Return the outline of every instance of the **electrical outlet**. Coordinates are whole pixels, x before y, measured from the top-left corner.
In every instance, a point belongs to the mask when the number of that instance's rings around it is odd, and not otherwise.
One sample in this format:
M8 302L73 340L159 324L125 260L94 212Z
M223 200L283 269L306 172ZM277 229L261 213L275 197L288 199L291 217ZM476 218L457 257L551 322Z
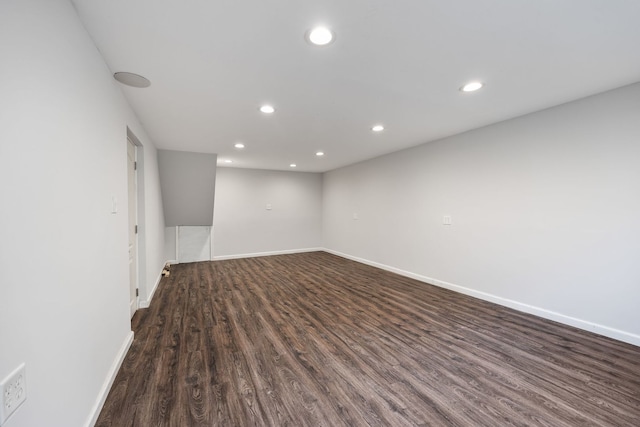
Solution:
M443 218L443 225L452 225L452 220L450 215L444 215Z
M2 391L2 406L0 406L0 425L3 425L8 419L26 399L27 395L26 380L26 368L24 363L23 363L0 383L0 388Z

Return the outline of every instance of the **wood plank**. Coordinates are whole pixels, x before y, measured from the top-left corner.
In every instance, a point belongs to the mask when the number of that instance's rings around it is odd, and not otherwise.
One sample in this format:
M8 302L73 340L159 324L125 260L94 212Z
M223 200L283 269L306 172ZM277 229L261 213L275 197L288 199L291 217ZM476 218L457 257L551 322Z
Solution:
M138 311L131 322L136 336L103 408L96 426L504 426L640 426L640 348L626 344L321 252L175 265L169 278L163 278L150 308Z

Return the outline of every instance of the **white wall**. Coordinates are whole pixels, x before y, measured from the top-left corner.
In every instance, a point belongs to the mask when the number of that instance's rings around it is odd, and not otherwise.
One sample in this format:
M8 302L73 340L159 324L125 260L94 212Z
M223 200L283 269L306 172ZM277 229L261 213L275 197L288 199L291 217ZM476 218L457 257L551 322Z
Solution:
M166 261L172 263L177 262L178 258L177 250L176 229L178 227L166 227L165 232L164 253Z
M178 263L213 260L213 226L176 226L174 227L165 227L165 233L164 252L166 261L171 264ZM188 248L185 256L183 245L191 246L195 243L197 247L199 244L199 249L194 253ZM186 234L182 231L187 230ZM181 256L180 252L183 252Z
M640 102L640 84L637 84L385 156L324 174L323 244L327 249L384 266L454 289L640 345ZM452 226L442 226L443 214L452 216Z
M254 254L277 253L318 248L321 242L322 180L321 174L232 168L217 168L214 212L213 245L214 259ZM267 204L271 204L271 210L266 209Z
M147 242L145 252L149 283L154 281L162 266L164 228L154 147L125 101L119 87L83 28L71 4L65 0L3 0L0 4L0 133L0 201L0 379L4 377L23 361L27 367L28 399L6 426L13 427L50 426L82 426L88 423L111 371L131 337L128 304L126 135L128 126L145 147L145 214ZM111 214L112 196L118 199L119 213Z
M186 263L193 262L208 261L212 259L212 226L178 226L177 230L178 263Z

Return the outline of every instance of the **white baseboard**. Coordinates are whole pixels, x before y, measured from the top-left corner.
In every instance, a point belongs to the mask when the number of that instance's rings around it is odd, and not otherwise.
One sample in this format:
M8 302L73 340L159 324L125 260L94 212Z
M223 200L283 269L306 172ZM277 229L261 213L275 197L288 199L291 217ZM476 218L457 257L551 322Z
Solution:
M388 271L420 281L467 295L483 300L495 303L518 311L523 312L571 326L634 345L640 346L640 335L630 333L566 315L542 308L523 303L447 282L410 272L386 265L325 248L322 248L323 251L348 259Z
M106 379L98 395L98 397L91 411L88 419L84 427L93 427L97 421L99 415L101 411L118 372L131 345L133 343L134 335L133 331L129 332L109 371Z
M155 293L163 276L162 277L162 272L160 272L156 280L153 288L148 296L148 298L139 302L139 308L147 308L149 307ZM163 266L163 270L166 264L177 264L177 261L169 260L167 260Z
M235 259L247 258L267 256L280 255L301 253L323 251L326 249L320 248L306 248L304 249L298 249L278 251L255 253L240 254L219 256L214 256L212 260L217 261Z

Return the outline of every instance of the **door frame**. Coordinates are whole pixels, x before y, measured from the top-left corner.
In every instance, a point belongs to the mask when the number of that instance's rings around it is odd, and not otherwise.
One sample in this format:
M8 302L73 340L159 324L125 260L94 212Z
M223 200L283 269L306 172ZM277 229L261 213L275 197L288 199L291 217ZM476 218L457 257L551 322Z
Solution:
M129 239L132 225L134 227L133 234L134 243L133 244L133 261L135 269L132 277L131 272L131 265L128 265L129 270L129 288L130 310L130 317L132 317L138 309L140 305L139 284L139 251L138 230L139 226L138 221L138 177L137 164L138 150L136 145L132 139L127 136L127 204L128 208L127 213L127 227L128 245L130 245ZM129 148L133 147L133 161L134 165L133 172L133 189L130 188L129 163ZM135 291L135 297L131 300L131 296ZM133 215L133 224L130 223ZM130 203L133 199L133 205Z
M146 248L147 239L146 234L145 177L145 147L127 125L126 132L126 139L130 139L136 147L136 160L137 164L136 177L137 213L137 223L138 227L137 240L137 285L139 292L137 301L138 309L149 307L151 295L154 289L147 286L147 271ZM153 278L158 282L160 275L156 280L155 273Z

